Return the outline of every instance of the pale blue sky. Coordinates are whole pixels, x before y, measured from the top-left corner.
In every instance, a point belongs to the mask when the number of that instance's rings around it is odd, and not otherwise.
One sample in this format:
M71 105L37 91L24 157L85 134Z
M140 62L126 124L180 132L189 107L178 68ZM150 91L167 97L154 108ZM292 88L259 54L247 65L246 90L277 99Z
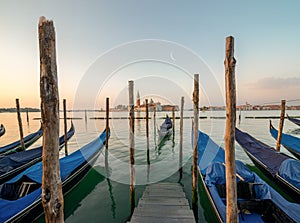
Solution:
M201 85L206 96L202 96L202 105L213 104L224 104L223 98L218 94L214 95L215 89L224 94L224 49L226 36L231 35L235 37L235 56L237 60L236 74L238 105L247 102L254 104L258 104L286 99L296 99L300 90L300 67L299 63L300 53L300 4L298 0L276 1L215 1L81 1L32 1L0 1L0 86L1 92L0 107L15 107L15 98L20 97L22 106L28 106L39 107L39 63L37 27L39 17L43 16L54 21L57 39L57 53L60 94L61 98L67 98L69 108L76 101L77 87L85 74L101 56L112 49L129 42L146 39L153 39L173 42L187 48L203 59L210 69L212 74L219 85L203 80ZM186 97L191 96L193 82L188 80L179 68L176 73L170 65L155 65L151 67L148 62L119 71L111 81L107 80L99 90L96 104L101 107L107 96L113 98L113 104L128 103L124 94L129 79L137 80L136 91L138 87L142 96L157 95L160 84L162 91L160 96L176 103L176 96L179 102L182 95ZM166 91L165 81L159 82L159 76L173 80L182 77L182 86L176 81L169 86L179 86L180 90L170 87L170 92ZM145 82L156 87L156 91L151 92L151 87L143 92ZM138 74L144 77L147 74L156 78L146 78L144 83ZM200 81L204 71L199 67L199 71L193 71L200 73ZM92 107L91 102L83 105L83 107ZM187 106L191 106L190 100L186 98ZM173 55L171 50L170 56L175 58L180 55ZM120 74L124 78L115 78ZM151 75L148 70L153 71Z

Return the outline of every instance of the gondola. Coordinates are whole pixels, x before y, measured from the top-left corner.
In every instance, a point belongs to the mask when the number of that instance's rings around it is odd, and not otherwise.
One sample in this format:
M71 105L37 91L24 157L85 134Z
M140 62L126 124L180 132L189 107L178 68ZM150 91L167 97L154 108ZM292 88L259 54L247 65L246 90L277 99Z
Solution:
M12 143L2 147L0 147L0 157L6 155L16 152L18 152L24 150L21 145L21 144L20 140L19 140ZM25 148L27 148L37 141L42 135L42 128L41 126L39 130L35 132L30 134L23 138Z
M297 158L300 159L300 138L298 138L294 136L282 133L281 144L291 153ZM270 120L270 132L272 136L276 141L277 139L278 131L274 128Z
M300 120L295 118L291 118L288 114L287 116L288 120L299 126L300 126Z
M250 135L236 128L235 134L236 140L241 146L249 157L253 162L263 173L277 184L283 190L288 194L298 203L300 203L300 161L293 158L283 153L278 152L273 148L261 142Z
M173 128L173 124L171 120L168 116L169 115L167 115L164 121L158 130L158 134L159 138L158 141L159 139L158 145L163 144L164 141L169 138L172 134Z
M39 162L0 186L0 222L30 222L39 217L43 212L41 196L42 188L41 189L42 179L42 162ZM65 195L80 182L92 167L98 157L105 143L106 133L104 130L96 139L69 155L60 159L60 168L63 193Z
M271 187L256 174L248 169L241 161L236 161L237 199L238 214L239 222L300 222L300 204L290 202L286 200L276 191ZM225 154L224 150L211 140L209 136L198 130L198 169L201 181L203 185L212 207L219 222L226 222L226 191L225 160Z
M5 128L3 124L1 124L0 127L0 137L4 135L5 133Z
M29 167L42 160L42 146L36 148L23 151L16 153L11 154L0 158L0 184L1 184L15 176ZM75 129L73 123L71 123L71 127L67 133L67 140L68 140L74 135ZM59 149L61 149L65 144L64 135L59 138Z

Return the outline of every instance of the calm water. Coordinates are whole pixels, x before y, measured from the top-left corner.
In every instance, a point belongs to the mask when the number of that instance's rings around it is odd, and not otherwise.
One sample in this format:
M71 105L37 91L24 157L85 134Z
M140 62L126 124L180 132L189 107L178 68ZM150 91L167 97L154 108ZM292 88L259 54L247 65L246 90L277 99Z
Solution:
M129 123L127 119L110 119L111 135L109 143L109 173L105 170L104 153L101 154L95 166L73 191L65 196L65 214L66 222L82 222L86 220L90 222L126 222L130 216L129 197L129 162L128 133ZM179 119L175 120L175 137L174 144L171 139L160 149L156 149L156 140L154 126L153 113L150 113L151 119L149 123L150 131L150 148L151 164L149 169L146 163L146 147L145 120L135 120L135 153L136 189L135 193L136 205L143 192L146 184L160 181L179 182L178 167ZM84 112L68 113L68 116L81 119L73 119L76 131L74 137L68 142L69 153L76 150L90 141L103 131L105 124L105 120L94 120L90 117L104 117L106 113L89 113L86 122ZM281 111L243 111L241 122L238 126L269 145L275 146L276 142L270 135L268 131L269 119L246 119L247 116L279 116ZM201 112L199 116L208 117L200 120L200 129L208 134L223 147L223 141L225 125L225 112L221 111L214 112ZM181 183L188 199L191 200L191 158L192 152L190 140L192 119L184 119L183 168L183 177ZM0 122L6 126L6 134L0 138L0 147L19 138L17 116L13 113L0 113ZM211 209L200 184L199 188L200 194L198 210L198 216L199 222L210 222L214 221ZM28 125L25 112L22 116L24 135L37 130L41 123L37 120L32 119L40 117L40 113L29 113L30 121ZM253 165L240 147L236 144L236 158L248 164ZM284 132L297 135L297 126L285 120ZM166 113L157 113L156 126L161 124ZM128 112L121 113L110 113L114 117L126 117ZM288 115L300 115L300 111L288 111ZM192 117L192 112L185 110L184 117ZM273 119L274 126L278 126L278 120ZM33 147L41 145L40 139ZM143 112L135 116L146 116ZM63 122L61 121L61 132L63 132ZM38 222L44 222L42 217ZM64 156L62 151L60 156ZM283 147L284 152L288 153ZM220 117L216 119L212 117Z

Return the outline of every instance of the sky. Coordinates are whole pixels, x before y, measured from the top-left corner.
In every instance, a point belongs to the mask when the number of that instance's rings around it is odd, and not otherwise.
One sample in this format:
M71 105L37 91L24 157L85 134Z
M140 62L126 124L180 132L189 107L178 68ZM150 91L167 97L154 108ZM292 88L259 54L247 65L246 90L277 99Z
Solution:
M139 89L142 99L151 98L168 103L179 104L181 96L185 96L186 108L192 108L193 74L199 73L201 92L200 105L224 105L225 83L224 70L225 42L226 36L234 36L235 42L237 104L262 104L278 102L282 99L293 100L300 98L300 40L300 2L296 0L281 1L277 0L227 1L216 0L206 1L183 1L169 0L135 1L131 0L109 1L83 1L73 0L67 1L1 0L0 5L0 90L0 107L15 107L15 99L19 97L21 107L40 107L39 84L40 73L39 68L38 24L40 15L53 20L56 32L56 49L60 99L66 98L68 109L96 109L104 107L106 97L111 98L111 107L121 104L128 104L128 80L135 80L135 92Z

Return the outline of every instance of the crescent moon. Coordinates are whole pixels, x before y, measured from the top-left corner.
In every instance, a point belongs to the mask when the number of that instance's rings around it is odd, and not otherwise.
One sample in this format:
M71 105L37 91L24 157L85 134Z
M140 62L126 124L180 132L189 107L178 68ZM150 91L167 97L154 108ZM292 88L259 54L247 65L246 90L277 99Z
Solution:
M176 61L176 60L173 55L173 52L171 52L170 55L171 60Z

